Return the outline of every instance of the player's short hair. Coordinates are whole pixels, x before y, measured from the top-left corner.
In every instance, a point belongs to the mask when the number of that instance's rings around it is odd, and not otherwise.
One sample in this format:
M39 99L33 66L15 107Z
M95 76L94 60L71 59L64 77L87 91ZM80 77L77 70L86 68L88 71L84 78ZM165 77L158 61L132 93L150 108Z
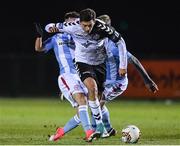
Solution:
M72 12L67 12L64 16L64 20L70 18L79 18L79 16L80 16L78 12L74 11L70 11Z
M108 25L111 26L111 21L110 16L105 14L106 15L101 15L97 17L99 19L103 21Z
M88 8L86 9L85 9L81 11L80 12L80 21L88 21L95 20L96 16L96 12L93 10L89 8Z

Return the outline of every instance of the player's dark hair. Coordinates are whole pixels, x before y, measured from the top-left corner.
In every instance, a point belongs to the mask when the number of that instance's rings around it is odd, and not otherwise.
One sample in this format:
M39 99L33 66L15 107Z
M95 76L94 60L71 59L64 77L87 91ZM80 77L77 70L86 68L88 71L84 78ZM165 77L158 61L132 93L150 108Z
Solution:
M101 15L98 17L97 18L103 21L108 25L111 26L111 20L109 16L107 15Z
M96 12L93 10L89 8L88 8L86 9L85 9L81 11L80 12L80 21L88 21L95 20L96 16Z
M79 18L80 17L79 13L75 11L70 11L72 12L69 12L64 15L64 19L73 18Z

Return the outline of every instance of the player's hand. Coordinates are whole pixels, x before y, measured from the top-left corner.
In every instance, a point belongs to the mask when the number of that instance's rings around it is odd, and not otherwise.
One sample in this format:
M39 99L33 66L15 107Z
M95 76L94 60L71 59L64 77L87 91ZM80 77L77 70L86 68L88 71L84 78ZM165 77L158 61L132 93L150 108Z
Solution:
M39 37L43 37L43 31L41 27L40 23L35 23L37 22L34 23L36 31L36 36Z
M127 72L127 70L125 69L121 69L120 67L119 71L119 75L123 77L123 75L124 77Z
M52 33L59 32L59 29L54 25L53 27L49 27L49 32Z
M146 86L150 92L151 92L155 93L159 90L157 85L156 85L154 81L150 80L150 82L146 84Z

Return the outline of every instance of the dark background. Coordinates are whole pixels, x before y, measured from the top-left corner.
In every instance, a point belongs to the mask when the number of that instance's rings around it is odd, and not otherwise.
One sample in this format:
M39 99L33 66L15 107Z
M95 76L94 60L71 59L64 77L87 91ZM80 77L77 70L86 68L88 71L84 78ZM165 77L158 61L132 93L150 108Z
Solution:
M59 93L57 84L58 66L52 51L48 54L38 53L34 51L34 43L35 39L33 22L39 22L44 25L50 22L56 22L63 21L63 17L66 12L74 10L79 11L88 7L94 9L97 13L97 15L108 14L112 19L112 24L122 35L126 42L128 50L141 60L142 59L154 59L158 60L167 59L180 59L179 35L180 33L180 8L178 2L168 1L141 1L113 0L109 1L93 0L60 0L56 1L7 1L0 5L0 17L1 21L0 25L1 33L0 38L1 42L0 65L1 69L0 74L0 96L11 96L15 97L22 96L55 96Z

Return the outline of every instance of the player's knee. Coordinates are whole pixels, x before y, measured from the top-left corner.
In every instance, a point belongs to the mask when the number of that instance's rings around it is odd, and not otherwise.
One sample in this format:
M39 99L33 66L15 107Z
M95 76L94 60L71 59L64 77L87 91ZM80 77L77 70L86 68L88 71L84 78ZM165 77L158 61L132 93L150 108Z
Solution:
M88 90L88 98L91 100L95 100L95 97L97 97L98 93L97 85L95 80L92 78L87 78L84 83L85 83L86 86Z
M76 95L76 100L79 106L80 105L86 105L87 103L86 102L86 98L83 94L80 94Z
M93 78L89 77L88 78L84 80L84 83L88 89L89 90L95 91L97 88L97 84L95 80Z
M88 88L88 99L94 101L96 100L97 94L97 89L94 87L90 87L92 88Z

